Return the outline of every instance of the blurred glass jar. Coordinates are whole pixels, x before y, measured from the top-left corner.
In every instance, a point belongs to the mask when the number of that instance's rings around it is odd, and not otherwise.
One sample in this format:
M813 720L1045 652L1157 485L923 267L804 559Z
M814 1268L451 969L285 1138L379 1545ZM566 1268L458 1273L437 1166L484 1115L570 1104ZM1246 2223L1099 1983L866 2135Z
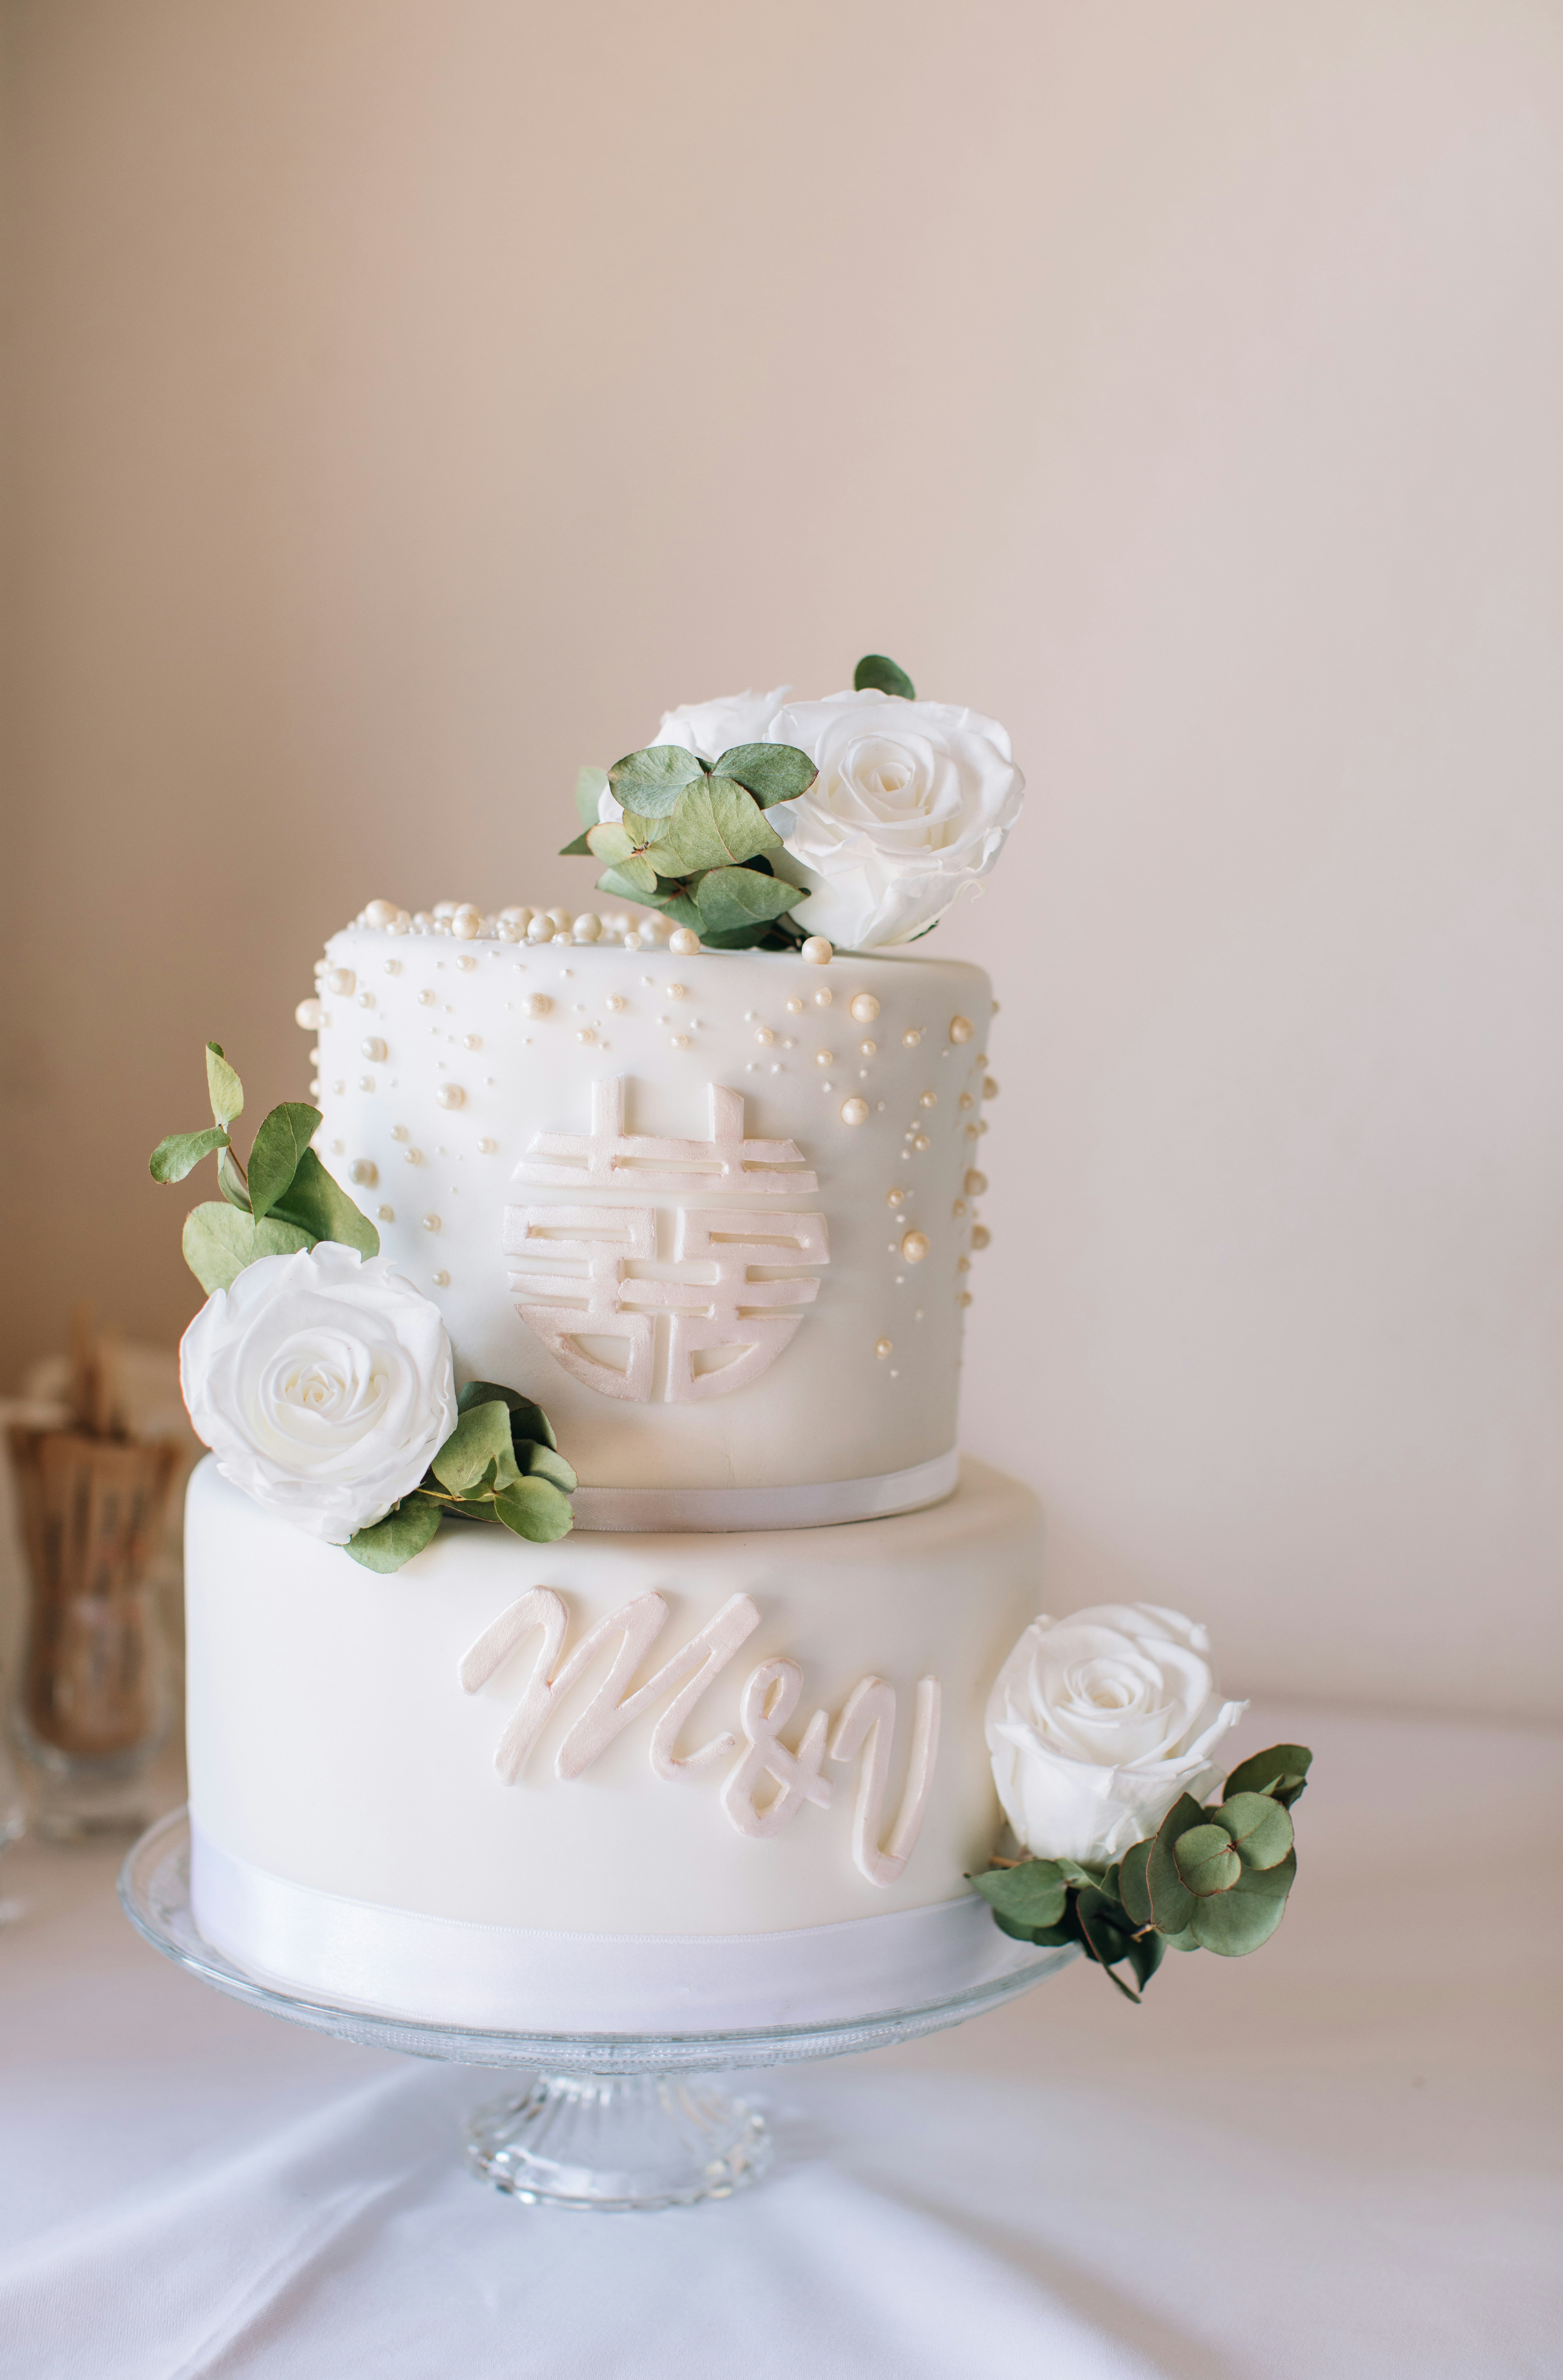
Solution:
M27 1819L27 1800L20 1777L12 1759L4 1731L0 1731L0 1853L25 1830ZM0 1917L12 1913L10 1907L0 1897ZM0 1880L0 1894L4 1881Z
M169 1662L152 1573L163 1544L169 1496L181 1462L176 1447L73 1428L23 1427L9 1431L28 1591L24 1647L13 1725L18 1745L39 1776L35 1831L54 1840L136 1828L146 1815L133 1790L165 1740L172 1714Z

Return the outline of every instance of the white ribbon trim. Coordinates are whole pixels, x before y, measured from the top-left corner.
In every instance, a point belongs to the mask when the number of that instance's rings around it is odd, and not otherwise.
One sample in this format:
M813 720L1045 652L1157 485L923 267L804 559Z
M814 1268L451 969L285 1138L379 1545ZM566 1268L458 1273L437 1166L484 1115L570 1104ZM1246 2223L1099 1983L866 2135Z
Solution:
M756 1488L580 1487L574 1496L575 1526L583 1530L661 1533L772 1530L830 1525L893 1515L927 1507L952 1494L958 1480L959 1453L955 1451L900 1471L845 1481Z
M220 1850L191 1827L191 1906L199 1931L212 1947L260 1979L317 1998L420 2022L510 2032L698 2033L849 2022L941 1998L996 1978L1014 1964L1019 1946L998 1932L985 1901L970 1893L952 1902L825 1925L748 1935L644 1937L549 1932L442 1918L349 1899L295 1883Z

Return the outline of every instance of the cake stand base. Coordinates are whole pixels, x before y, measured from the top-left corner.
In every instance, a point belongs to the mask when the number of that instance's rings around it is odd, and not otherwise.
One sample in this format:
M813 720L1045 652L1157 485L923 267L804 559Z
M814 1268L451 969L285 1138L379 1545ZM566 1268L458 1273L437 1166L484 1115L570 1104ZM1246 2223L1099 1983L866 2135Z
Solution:
M467 2162L477 2176L525 2204L600 2212L664 2209L725 2198L760 2179L771 2160L772 2142L760 2115L709 2081L711 2074L852 2054L934 2033L996 2008L1068 1965L1077 1952L998 1940L992 1970L967 1989L838 2021L738 2032L555 2034L466 2028L350 2002L314 1998L238 1967L202 1937L190 1906L188 1816L182 1809L157 1822L132 1849L120 1874L119 1893L126 1913L152 1948L211 1986L251 2007L364 2046L470 2066L523 2070L508 2096L485 2107L467 2126Z
M525 2204L600 2212L646 2211L728 2197L761 2178L770 2163L773 2143L761 2115L709 2082L672 2074L539 2075L520 2096L508 2096L480 2110L466 2128L466 2157L475 2175Z

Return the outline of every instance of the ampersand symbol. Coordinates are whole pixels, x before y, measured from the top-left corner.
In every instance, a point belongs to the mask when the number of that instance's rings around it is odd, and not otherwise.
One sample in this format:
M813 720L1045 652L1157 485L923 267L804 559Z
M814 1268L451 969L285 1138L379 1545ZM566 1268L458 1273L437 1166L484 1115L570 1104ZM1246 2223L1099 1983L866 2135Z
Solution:
M779 1657L757 1666L746 1681L741 1699L740 1717L747 1742L745 1751L723 1785L722 1804L728 1818L740 1832L757 1839L776 1835L806 1801L829 1808L834 1787L819 1774L829 1726L827 1713L818 1709L808 1723L795 1754L778 1739L797 1705L804 1673L796 1662ZM757 1807L754 1792L766 1774L775 1779L778 1791L765 1808Z

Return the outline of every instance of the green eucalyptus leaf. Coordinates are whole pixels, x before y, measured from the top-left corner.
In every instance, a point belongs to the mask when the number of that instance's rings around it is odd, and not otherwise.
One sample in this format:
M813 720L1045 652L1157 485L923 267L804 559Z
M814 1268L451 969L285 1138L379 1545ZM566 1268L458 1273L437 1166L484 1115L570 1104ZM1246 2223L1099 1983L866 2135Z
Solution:
M724 933L777 918L806 897L805 889L742 866L715 868L700 879L697 898L702 929Z
M256 1134L248 1168L248 1184L251 1211L259 1218L272 1211L292 1184L304 1154L322 1121L321 1111L306 1103L287 1102L268 1112Z
M232 1207L248 1215L251 1212L250 1199L245 1177L239 1166L230 1143L220 1151L218 1159L218 1186L223 1198Z
M684 925L699 933L703 931L703 921L697 903L691 892L660 881L655 892L642 896L648 905L657 908L676 923Z
M764 921L734 931L721 931L697 926L706 947L712 950L776 949L789 946L775 922Z
M430 1468L442 1486L457 1497L470 1497L479 1487L510 1486L516 1474L508 1406L496 1400L475 1403L460 1414L455 1427L432 1458Z
M415 1490L400 1501L382 1521L356 1532L345 1548L353 1559L370 1571L386 1573L396 1571L431 1542L440 1528L441 1507Z
M645 856L660 877L680 878L703 870L738 865L782 845L782 839L765 819L762 809L742 785L715 774L686 788Z
M678 746L654 746L630 754L614 764L608 773L610 784L624 809L660 819L671 813L685 787L697 782L704 773L697 756Z
M1231 1890L1242 1874L1242 1863L1224 1829L1215 1823L1199 1825L1185 1831L1174 1847L1173 1855L1180 1879L1197 1899Z
M1308 1748L1292 1744L1278 1744L1252 1755L1242 1763L1229 1775L1222 1793L1227 1800L1242 1792L1266 1793L1289 1808L1302 1793L1313 1755Z
M552 1448L532 1441L524 1440L516 1450L516 1460L522 1475L547 1480L567 1494L573 1494L578 1485L577 1474L563 1456Z
M1153 1846L1151 1838L1133 1845L1120 1862L1117 1883L1120 1900L1126 1913L1138 1927L1155 1924L1145 1871Z
M1152 1843L1145 1872L1145 1886L1153 1921L1158 1931L1169 1936L1186 1929L1192 1915L1194 1898L1180 1876L1174 1855L1177 1840L1193 1827L1206 1823L1206 1814L1192 1797L1182 1793L1166 1815Z
M608 772L600 767L584 765L577 771L575 787L575 802L583 828L589 828L599 821L600 814L600 796L609 785Z
M227 1145L227 1133L222 1125L215 1125L192 1134L178 1134L166 1136L151 1153L148 1166L152 1179L162 1184L173 1184L184 1179L205 1156Z
M244 1094L238 1075L225 1059L220 1045L210 1041L206 1046L206 1062L209 1095L214 1121L221 1126L230 1127L243 1111Z
M563 846L560 847L559 856L594 856L586 831L578 834Z
M1056 1864L1047 1860L1026 1860L1011 1868L994 1868L968 1879L1000 1917L1027 1927L1053 1928L1061 1923L1067 1907L1067 1888Z
M1126 1956L1142 1992L1160 1965L1167 1947L1166 1939L1153 1928L1133 1937L1128 1943Z
M542 1408L518 1391L495 1383L475 1380L467 1383L458 1391L458 1413L465 1413L477 1404L494 1402L504 1405L510 1415L513 1440L532 1439L550 1449L558 1445L551 1425Z
M1065 1855L1058 1855L1054 1863L1067 1881L1084 1889L1105 1891L1109 1898L1118 1898L1107 1883L1107 1872L1101 1868L1085 1865Z
M1277 1865L1293 1846L1293 1826L1288 1809L1267 1793L1244 1791L1230 1795L1210 1813L1213 1822L1229 1835L1245 1867L1265 1870Z
M623 820L611 820L597 824L586 831L585 842L591 854L603 861L618 864L635 856L639 846L633 833Z
M1008 1917L996 1909L993 1913L995 1923L1001 1932L1012 1938L1044 1947L1080 1946L1080 1936L1077 1927L1068 1916L1058 1925L1049 1926L1032 1925Z
M1278 1928L1296 1866L1294 1851L1274 1867L1263 1870L1242 1868L1238 1882L1230 1891L1196 1901L1189 1930L1201 1947L1226 1957L1244 1956L1258 1949Z
M760 743L731 747L716 762L716 774L736 783L750 793L762 808L781 801L795 798L806 792L818 774L815 763L798 748L784 744Z
M229 1287L246 1267L266 1256L294 1253L313 1245L313 1235L273 1216L259 1221L225 1203L211 1202L192 1209L186 1219L182 1241L184 1258L208 1294Z
M380 1244L378 1231L329 1173L311 1148L304 1148L288 1190L272 1206L272 1217L300 1226L318 1240L329 1240L356 1249L365 1258L379 1254Z
M642 857L630 857L609 867L597 880L597 889L634 902L655 903L657 889L656 870Z
M515 1535L534 1542L552 1543L565 1536L573 1527L574 1514L568 1496L548 1479L527 1476L520 1479L494 1498L493 1514Z
M1100 1965L1117 1988L1128 1998L1137 2003L1140 1996L1112 1972L1115 1965L1130 1957L1133 1937L1122 1922L1122 1912L1118 1904L1094 1889L1079 1891L1073 1913L1086 1956Z
M854 674L854 691L877 690L910 700L915 699L915 688L909 677L894 662L883 655L870 654L860 659Z

